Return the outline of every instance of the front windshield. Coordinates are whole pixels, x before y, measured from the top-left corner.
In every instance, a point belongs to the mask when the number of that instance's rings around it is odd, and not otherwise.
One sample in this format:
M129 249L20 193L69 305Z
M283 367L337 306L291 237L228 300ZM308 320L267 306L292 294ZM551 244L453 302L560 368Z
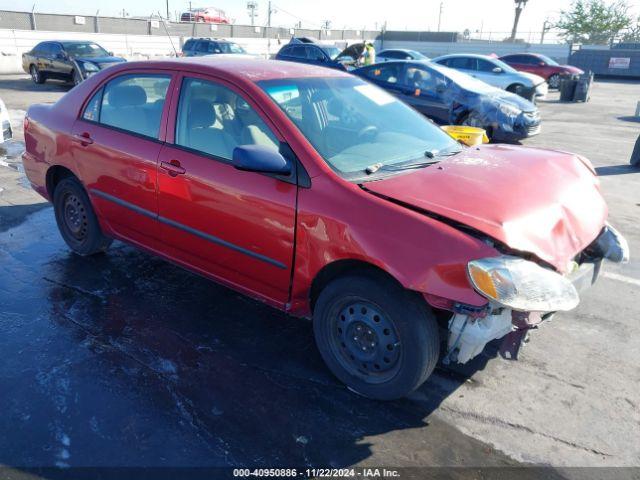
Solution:
M478 93L483 93L487 94L496 93L503 93L503 91L484 82L474 77L463 72L434 63L427 64L433 69L444 75L448 79L456 84L463 89Z
M324 46L323 49L332 60L335 60L341 52L342 51L338 48L333 46Z
M516 70L512 67L504 62L498 59L492 57L491 62L493 63L498 67L500 67L504 72L513 73L517 73L517 70Z
M417 112L383 90L357 78L331 77L276 80L263 81L258 83L288 116L328 164L344 177L354 181L367 179L366 169L374 164L380 167L408 162L417 162L460 151L460 145L452 138Z
M108 52L96 43L63 43L64 49L70 56L77 57L104 57L109 56Z
M241 54L246 53L246 52L243 48L238 45L234 43L219 43L219 48L223 54L224 53Z
M539 58L544 61L547 65L554 66L559 66L558 62L545 55L538 55Z
M428 60L428 57L427 57L419 52L418 52L414 50L408 50L408 54L409 52L413 57L414 60Z

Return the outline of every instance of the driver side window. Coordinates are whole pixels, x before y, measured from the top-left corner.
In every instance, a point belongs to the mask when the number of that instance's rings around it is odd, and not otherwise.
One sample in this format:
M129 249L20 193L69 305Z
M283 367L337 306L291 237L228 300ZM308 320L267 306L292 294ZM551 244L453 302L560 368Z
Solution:
M401 64L381 64L373 67L366 72L367 77L371 78L375 80L393 84L397 83L400 77L401 70L402 66Z
M243 145L260 145L279 150L279 140L254 109L240 96L228 88L213 82L192 78L183 81L180 97L176 127L175 144L224 160L231 160L234 148Z

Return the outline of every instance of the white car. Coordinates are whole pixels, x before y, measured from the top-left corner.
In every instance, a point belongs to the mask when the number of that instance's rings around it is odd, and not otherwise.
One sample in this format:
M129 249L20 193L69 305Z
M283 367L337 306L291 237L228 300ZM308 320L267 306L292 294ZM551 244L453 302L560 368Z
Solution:
M468 74L498 88L512 92L531 100L544 97L548 92L548 85L543 77L529 73L519 72L500 60L491 56L472 54L452 54L438 57L432 61Z
M12 138L12 129L9 114L4 102L0 98L0 124L2 131L2 135L0 139L0 143L1 143Z

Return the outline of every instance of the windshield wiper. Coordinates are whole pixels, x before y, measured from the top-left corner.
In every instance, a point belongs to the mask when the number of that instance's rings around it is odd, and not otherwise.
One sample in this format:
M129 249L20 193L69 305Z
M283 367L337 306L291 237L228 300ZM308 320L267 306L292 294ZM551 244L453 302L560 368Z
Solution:
M365 172L369 175L373 174L379 171L400 171L425 167L439 162L439 160L431 160L427 161L395 164L386 165L382 163L377 163L366 168ZM437 157L446 157L454 155L460 152L462 150L455 150L455 151L436 153L432 151L425 151L424 156L430 159Z

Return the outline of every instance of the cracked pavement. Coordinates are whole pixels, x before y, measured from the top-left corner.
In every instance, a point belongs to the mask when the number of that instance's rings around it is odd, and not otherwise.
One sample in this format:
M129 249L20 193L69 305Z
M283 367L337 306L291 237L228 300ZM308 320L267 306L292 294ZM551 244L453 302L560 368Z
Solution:
M260 466L290 464L322 466L371 465L418 466L422 465L513 466L523 462L564 467L607 466L640 466L640 307L637 301L640 264L634 257L640 250L638 171L627 166L640 123L619 119L633 113L638 83L602 81L595 84L591 103L566 105L558 103L556 92L541 104L543 132L525 144L573 151L591 158L599 173L610 208L611 222L626 235L632 250L632 263L619 267L605 266L606 274L585 296L577 310L559 315L532 334L517 363L499 358L493 345L467 366L437 370L433 377L407 400L382 404L355 397L329 375L315 348L309 323L296 320L118 242L104 256L81 258L69 253L56 230L52 208L26 186L15 151L20 149L21 114L31 102L56 101L66 88L52 82L43 88L33 86L25 76L0 77L0 96L10 109L17 138L0 164L0 351L4 352L0 372L0 464L15 466L164 465L225 465ZM583 478L584 471L561 470L558 476Z

